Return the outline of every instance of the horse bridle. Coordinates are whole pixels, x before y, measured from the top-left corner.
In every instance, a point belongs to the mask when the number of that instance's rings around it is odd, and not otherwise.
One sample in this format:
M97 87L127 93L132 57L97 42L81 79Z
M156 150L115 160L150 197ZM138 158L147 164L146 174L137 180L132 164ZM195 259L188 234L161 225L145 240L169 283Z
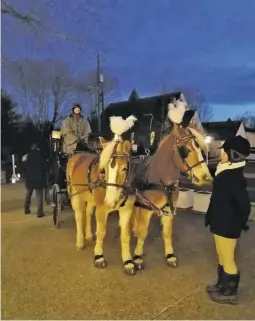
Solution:
M131 154L118 154L116 153L117 145L122 141L118 141L111 156L110 161L110 166L112 166L111 162L112 163L113 161L115 166L116 164L116 159L127 158L128 158L127 168L122 169L126 171L126 175L123 184L112 183L108 183L105 179L105 176L103 179L103 183L104 187L111 186L120 188L124 189L129 177L131 166L130 167L131 159ZM103 168L100 172L101 176L105 174L105 170Z
M192 169L206 162L205 161L205 160L198 161L198 162L191 166L187 163L186 158L184 155L180 155L182 154L180 150L181 147L187 147L185 146L190 140L194 140L195 144L199 145L195 138L192 134L188 134L187 136L182 137L178 139L177 139L175 147L174 145L174 150L176 150L178 152L181 159L181 160L186 167L187 168L185 172L186 173L190 172ZM187 140L186 144L180 146L180 142L184 141Z

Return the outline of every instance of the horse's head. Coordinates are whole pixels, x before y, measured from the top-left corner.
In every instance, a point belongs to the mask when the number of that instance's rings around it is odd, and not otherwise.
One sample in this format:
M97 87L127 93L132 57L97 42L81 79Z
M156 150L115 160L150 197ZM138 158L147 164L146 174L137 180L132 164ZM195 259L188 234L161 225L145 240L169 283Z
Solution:
M120 199L121 193L127 180L130 167L131 153L131 143L128 141L123 141L122 134L131 128L136 120L135 116L129 116L126 120L121 117L112 116L110 119L110 127L114 135L113 141L107 142L101 138L100 140L103 150L100 156L100 160L99 164L100 170L104 172L106 183L106 191L105 202L109 207L114 208Z
M177 105L170 104L168 115L173 124L172 130L167 136L162 139L156 152L152 157L149 169L148 177L150 182L154 182L163 181L166 185L170 182L178 180L181 172L185 172L196 185L201 185L210 183L212 178L202 153L206 151L207 146L205 142L205 135L199 128L191 124L191 120L194 115L194 111L191 110L187 110L185 104L180 101Z
M175 137L173 149L175 154L174 155L174 159L177 165L181 172L185 172L193 183L197 185L201 185L211 183L212 177L205 161L205 158L203 154L207 152L207 145L205 141L205 136L202 131L198 129L195 125L188 124L188 126L184 126L176 124L174 124L173 133L172 133Z
M128 141L117 140L113 140L108 142L101 137L100 138L100 142L103 149L100 157L100 161L99 165L100 167L100 171L104 173L106 184L106 191L105 202L110 208L114 208L120 198L124 185L128 179L128 175L130 167L131 151L131 143Z

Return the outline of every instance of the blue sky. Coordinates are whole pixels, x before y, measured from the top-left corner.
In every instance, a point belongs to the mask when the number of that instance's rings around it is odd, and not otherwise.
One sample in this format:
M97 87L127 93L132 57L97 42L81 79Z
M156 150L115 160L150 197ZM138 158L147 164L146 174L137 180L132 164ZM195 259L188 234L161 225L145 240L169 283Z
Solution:
M89 0L22 0L5 0L24 12L38 10L40 19L54 28L79 38L87 45L82 50L77 43L50 36L35 35L30 29L8 17L3 17L2 42L2 54L4 58L15 59L28 58L41 59L50 58L63 60L68 64L74 74L93 69L95 62L93 53L101 51L103 65L112 75L118 78L121 91L121 98L126 99L134 86L141 96L158 94L161 90L162 85L170 91L177 89L200 92L213 109L215 121L238 115L248 111L255 113L255 21L254 17L255 7L255 0L115 0L115 5L111 4L112 0L97 0L95 10L97 14L97 19L87 14Z

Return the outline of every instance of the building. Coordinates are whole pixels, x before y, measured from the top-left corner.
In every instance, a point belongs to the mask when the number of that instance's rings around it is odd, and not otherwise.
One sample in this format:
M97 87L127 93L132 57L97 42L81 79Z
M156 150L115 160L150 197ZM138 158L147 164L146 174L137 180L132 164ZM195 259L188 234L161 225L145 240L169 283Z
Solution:
M212 157L217 157L217 159L220 155L220 151L219 147L223 144L225 140L230 139L231 137L239 135L247 139L247 134L245 128L245 127L242 121L233 121L230 119L226 120L228 121L218 122L208 122L202 123L204 129L206 133L206 135L212 137L211 143L209 145L209 157L214 158Z
M178 100L186 101L183 93L179 92L169 93L155 96L140 98L135 88L127 101L112 103L107 106L102 115L102 121L104 132L109 130L109 117L114 116L121 116L125 118L133 114L138 120L135 125L124 137L132 140L134 144L143 149L150 148L154 149L161 138L162 134L168 125L167 119L168 105L171 102ZM197 125L201 127L202 125L197 113L193 118L193 122L197 123Z
M245 131L246 131L247 138L250 144L252 149L255 149L255 128L251 128L245 127Z

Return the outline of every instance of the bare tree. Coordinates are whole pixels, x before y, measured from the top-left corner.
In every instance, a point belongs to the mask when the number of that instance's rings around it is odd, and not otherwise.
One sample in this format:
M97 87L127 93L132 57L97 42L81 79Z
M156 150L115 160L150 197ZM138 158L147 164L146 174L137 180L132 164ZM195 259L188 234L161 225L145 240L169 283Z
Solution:
M213 116L213 112L212 107L208 104L203 96L199 91L193 92L186 90L183 91L183 92L186 99L188 103L191 108L197 111L199 117L201 122L207 122L211 120Z
M43 7L40 2L32 0L28 3L27 7L31 8L32 6L33 9L27 12L23 12L19 6L19 2L15 5L10 4L9 0L1 0L2 5L1 8L1 13L3 17L6 16L12 17L16 21L24 26L27 26L37 34L46 32L47 34L67 40L71 40L75 42L80 45L84 45L84 40L77 37L73 36L68 33L59 30L51 26L50 19L51 13L47 13L47 8L51 7L52 0L45 0ZM95 10L95 0L86 0L86 6L82 6L82 9L87 15L96 19L97 17ZM43 11L45 19L42 19L42 11Z
M158 82L159 94L161 94L173 92L183 92L185 98L190 107L191 108L197 111L199 117L201 122L206 122L211 120L213 116L213 112L212 109L203 96L197 89L197 91L187 90L181 87L171 87L169 83L170 83L169 78L167 73L163 73L159 78Z
M246 112L242 115L237 116L235 119L238 120L242 121L245 125L246 126L250 128L255 129L255 114L248 111Z
M19 95L19 102L23 101L23 114L26 119L31 119L35 122L39 122L49 120L54 124L57 120L59 114L65 102L71 93L72 77L68 67L62 61L48 60L43 61L33 60L20 60L18 61L10 61L4 65L7 79L18 91Z
M79 100L83 100L87 103L89 107L87 112L93 112L95 108L97 100L96 99L98 90L97 85L97 78L96 71L91 71L91 72L80 74L74 82L74 90L78 96ZM104 77L103 87L104 95L104 103L106 107L110 102L117 101L120 96L120 91L118 83L118 79L107 72L103 73Z
M62 8L62 0L18 0L14 1L8 0L1 0L1 13L3 21L6 16L10 21L10 17L14 21L17 26L16 30L13 35L22 30L32 31L38 37L40 37L40 43L42 43L42 36L56 37L65 40L71 41L77 44L79 48L83 50L86 48L86 52L90 49L92 54L94 54L99 51L102 46L102 42L95 39L95 37L90 37L90 32L91 28L98 31L101 27L100 13L104 11L105 8L114 8L118 0L78 0L72 1L72 7L68 8L66 13L65 11L60 12L52 9L56 7L56 3ZM82 15L83 30L87 30L83 34L78 36L73 34L70 34L68 24L61 30L55 26L55 17L60 14L65 15L70 15L70 12L74 12L79 11ZM73 24L81 24L79 19L75 20L75 16L74 14ZM10 32L8 28L5 33ZM104 52L106 51L105 44L104 45ZM4 27L5 23L3 22L2 26Z

